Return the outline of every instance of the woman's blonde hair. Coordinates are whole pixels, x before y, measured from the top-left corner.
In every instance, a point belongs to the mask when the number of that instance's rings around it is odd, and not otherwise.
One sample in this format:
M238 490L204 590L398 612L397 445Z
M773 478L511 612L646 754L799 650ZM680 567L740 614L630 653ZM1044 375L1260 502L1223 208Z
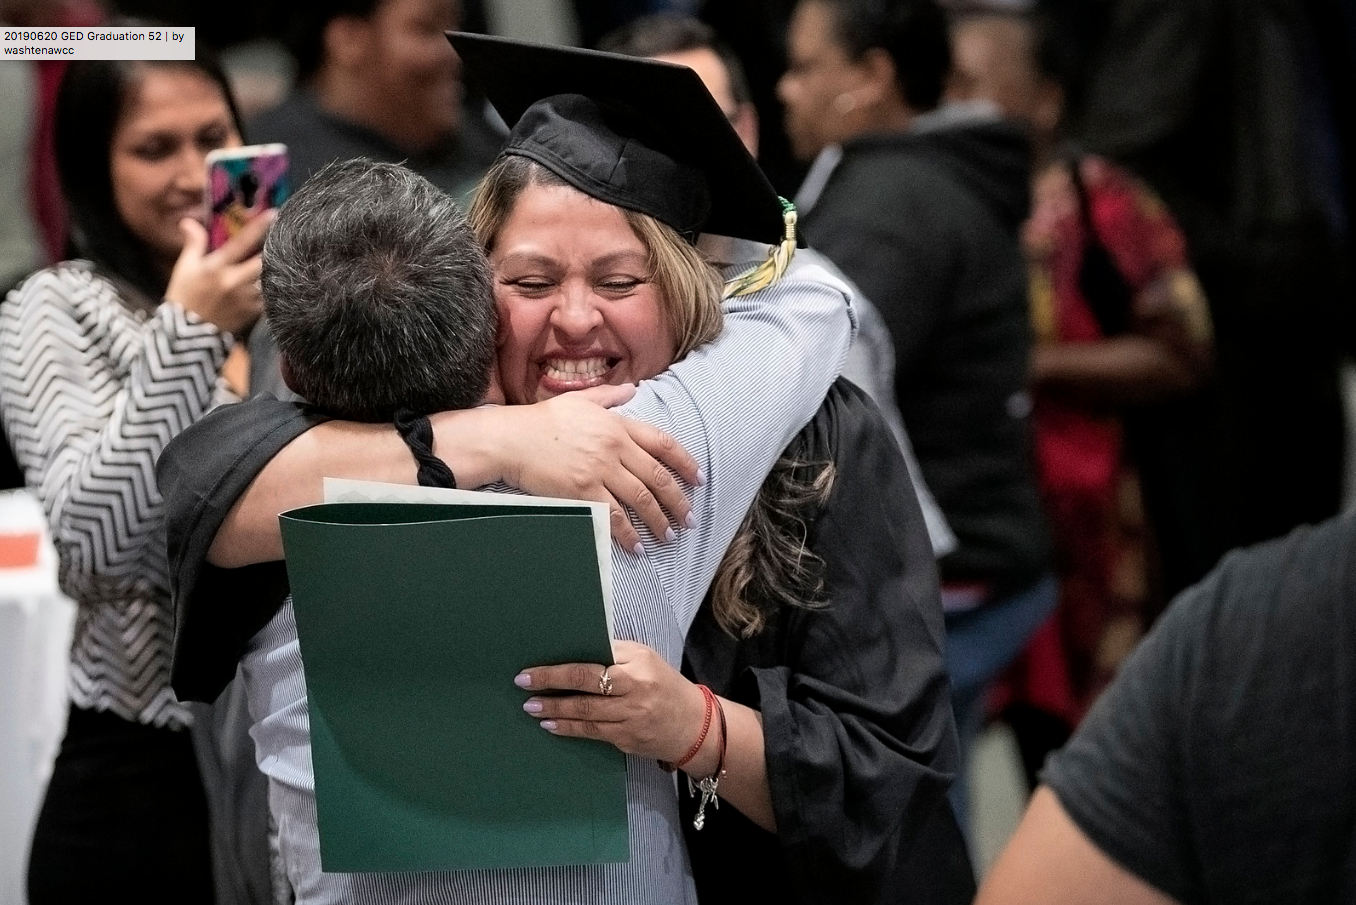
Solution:
M809 525L827 500L835 474L832 463L811 463L796 455L800 437L773 467L718 569L709 595L712 611L720 627L732 636L748 638L766 628L773 613L784 606L813 607L824 606L823 561L808 549ZM719 273L700 251L667 225L647 215L622 208L628 224L650 253L651 279L659 289L666 320L676 341L675 361L719 335L723 325L721 298L723 288ZM488 255L522 192L531 185L572 187L550 169L519 155L501 156L483 177L466 219Z
M665 321L676 341L675 360L679 360L692 350L718 336L723 326L721 303L722 285L719 272L696 247L687 242L672 228L648 215L621 208L628 224L649 252L650 276L661 297ZM531 185L573 187L546 167L522 156L505 154L486 172L468 212L468 223L488 255L493 251L494 244L522 192Z

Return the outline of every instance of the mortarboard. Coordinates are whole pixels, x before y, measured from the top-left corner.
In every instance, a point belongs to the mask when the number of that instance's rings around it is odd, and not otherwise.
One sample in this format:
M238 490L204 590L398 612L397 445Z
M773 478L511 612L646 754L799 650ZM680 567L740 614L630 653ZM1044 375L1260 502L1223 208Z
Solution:
M466 33L447 33L468 74L513 131L503 152L532 158L590 197L654 216L691 240L701 231L777 245L785 240L787 204L780 199L698 76L689 68L643 58Z

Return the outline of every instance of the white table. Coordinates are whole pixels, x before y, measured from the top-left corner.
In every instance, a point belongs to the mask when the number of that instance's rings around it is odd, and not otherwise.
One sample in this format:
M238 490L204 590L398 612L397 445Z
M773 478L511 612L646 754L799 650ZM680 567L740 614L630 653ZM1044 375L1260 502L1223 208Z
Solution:
M57 591L54 553L37 503L22 492L0 494L0 530L32 525L43 532L37 565L29 568L0 568L0 905L23 905L27 855L32 829L50 768L65 729L69 648L76 607Z

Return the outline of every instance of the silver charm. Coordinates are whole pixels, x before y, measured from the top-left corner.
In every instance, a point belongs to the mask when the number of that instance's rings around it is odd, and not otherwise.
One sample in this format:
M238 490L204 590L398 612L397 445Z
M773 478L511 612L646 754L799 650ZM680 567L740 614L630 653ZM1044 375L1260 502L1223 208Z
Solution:
M694 829L699 831L704 827L706 819L704 812L709 802L715 810L719 808L719 800L717 793L720 775L713 775L694 782L690 776L687 777L688 786L690 795L695 795L700 790L701 797L693 823Z

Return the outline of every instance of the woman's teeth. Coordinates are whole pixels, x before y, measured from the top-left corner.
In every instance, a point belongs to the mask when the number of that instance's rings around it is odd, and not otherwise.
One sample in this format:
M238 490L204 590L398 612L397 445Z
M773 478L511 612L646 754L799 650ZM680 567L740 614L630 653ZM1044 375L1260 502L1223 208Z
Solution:
M587 359L550 359L544 362L543 370L546 376L558 380L580 380L591 379L603 376L609 370L608 359L604 358L591 358Z

